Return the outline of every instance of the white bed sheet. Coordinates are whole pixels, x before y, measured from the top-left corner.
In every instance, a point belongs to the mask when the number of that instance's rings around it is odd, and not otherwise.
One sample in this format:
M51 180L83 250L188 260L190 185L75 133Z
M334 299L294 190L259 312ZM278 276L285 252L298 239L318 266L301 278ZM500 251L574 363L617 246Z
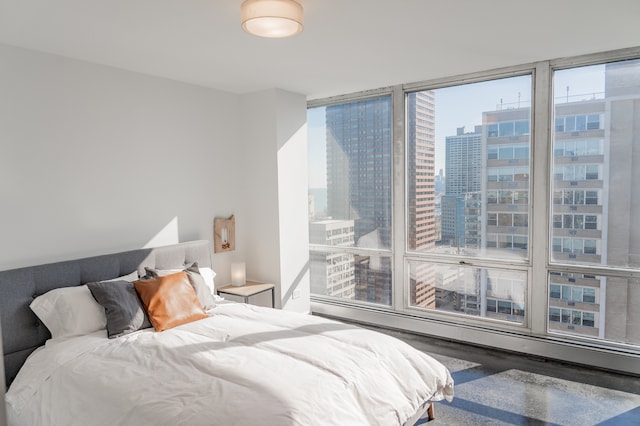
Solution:
M398 340L383 334L318 317L234 303L218 305L208 318L158 333L148 329L115 339L107 339L105 331L48 343L29 358L11 386L6 396L10 425L258 425L402 425L427 402L453 398L453 382L447 369L434 359Z

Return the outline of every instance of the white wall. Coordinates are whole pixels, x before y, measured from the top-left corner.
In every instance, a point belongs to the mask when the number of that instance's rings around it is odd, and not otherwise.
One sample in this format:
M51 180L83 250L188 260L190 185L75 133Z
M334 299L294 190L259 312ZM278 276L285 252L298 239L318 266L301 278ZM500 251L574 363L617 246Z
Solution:
M310 287L308 237L308 188L307 129L306 122L307 118L306 97L289 92L277 91L277 146L278 194L280 242L279 250L281 271L281 301L283 308L303 312L310 312Z
M243 96L242 105L245 144L243 153L245 172L243 177L246 193L253 196L245 198L244 216L236 222L237 231L242 233L240 242L245 248L248 278L277 283L276 304L284 309L305 312L310 311L309 294L308 256L306 125L306 100L304 96L280 90L272 89Z
M241 96L33 51L0 45L0 210L0 270L195 239L212 240L213 217L236 215L236 251L213 255L217 286L230 282L229 263L234 260L247 260L247 277L276 283L278 305L298 311L309 312L306 164L306 97L276 89ZM292 299L294 286L299 297Z
M244 214L236 219L236 245L242 249L245 256L248 278L280 284L279 254L275 248L280 245L278 218L277 157L275 91L262 91L242 96L243 136L242 156L244 164L244 172L238 177L243 183L243 193L253 195L245 198ZM279 301L279 291L275 298Z
M42 53L0 45L0 236L0 270L115 251L196 239L212 239L213 216L225 216L239 210L242 200L232 178L238 164L239 97L235 95ZM219 280L228 280L227 265L220 265Z

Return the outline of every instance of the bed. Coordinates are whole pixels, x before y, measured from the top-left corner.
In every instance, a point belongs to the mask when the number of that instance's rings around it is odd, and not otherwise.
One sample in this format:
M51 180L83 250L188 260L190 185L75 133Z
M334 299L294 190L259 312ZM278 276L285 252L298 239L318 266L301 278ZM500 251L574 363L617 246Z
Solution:
M7 412L10 425L180 425L411 425L431 412L433 402L453 398L453 382L447 369L433 358L388 335L324 318L221 300L213 295L210 242L196 241L156 248L143 249L0 272L0 307L7 392ZM132 314L124 325L117 322L104 296L117 288L120 295L135 289L146 315ZM169 314L176 299L194 300L192 311L179 308L186 321ZM164 294L170 302L158 309L158 293L179 287L182 295ZM99 320L94 304L88 307L87 293L107 317ZM144 290L157 284L151 299Z

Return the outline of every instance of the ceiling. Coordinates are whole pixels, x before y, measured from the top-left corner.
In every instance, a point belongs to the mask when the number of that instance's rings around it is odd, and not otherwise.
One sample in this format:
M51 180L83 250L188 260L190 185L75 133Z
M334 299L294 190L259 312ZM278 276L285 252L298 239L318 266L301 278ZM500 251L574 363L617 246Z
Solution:
M241 30L239 20L241 0L0 0L0 43L46 52L236 93L245 93L271 88L279 88L307 95L311 99L537 61L622 48L640 46L640 0L299 0L305 11L305 29L299 36L286 39L263 39L246 34Z

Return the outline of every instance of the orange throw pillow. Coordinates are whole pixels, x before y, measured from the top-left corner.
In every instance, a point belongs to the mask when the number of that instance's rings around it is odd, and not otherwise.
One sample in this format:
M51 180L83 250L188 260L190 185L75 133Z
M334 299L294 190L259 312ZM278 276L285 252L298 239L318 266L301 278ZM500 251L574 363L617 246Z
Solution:
M199 301L185 271L183 271L170 275L135 281L134 286L147 312L150 321L157 332L208 317Z

